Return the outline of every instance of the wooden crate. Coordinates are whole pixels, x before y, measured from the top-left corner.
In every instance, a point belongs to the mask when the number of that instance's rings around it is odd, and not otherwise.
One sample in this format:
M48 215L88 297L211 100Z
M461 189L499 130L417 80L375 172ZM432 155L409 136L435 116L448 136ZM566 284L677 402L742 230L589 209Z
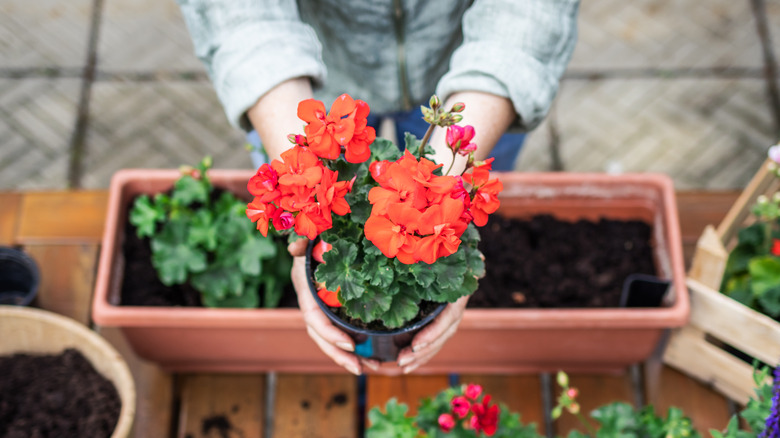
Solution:
M754 393L753 366L741 359L732 350L736 349L767 364L776 365L780 362L780 323L733 300L718 291L724 273L729 251L735 244L739 229L753 220L751 210L759 195L770 195L780 190L780 180L769 169L768 159L742 193L718 227L707 226L698 242L687 281L691 297L691 317L688 325L673 332L664 354L664 362L700 380L710 384L723 394L741 404L745 404Z

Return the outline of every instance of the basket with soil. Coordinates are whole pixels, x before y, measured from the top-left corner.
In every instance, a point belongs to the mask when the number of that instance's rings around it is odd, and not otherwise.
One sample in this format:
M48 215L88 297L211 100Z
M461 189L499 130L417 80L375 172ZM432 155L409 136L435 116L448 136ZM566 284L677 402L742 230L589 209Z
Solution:
M123 438L129 436L135 412L135 390L133 380L126 363L119 353L103 338L74 320L44 310L0 305L0 373L3 377L0 381L0 435L12 437L32 436L66 438L70 437Z

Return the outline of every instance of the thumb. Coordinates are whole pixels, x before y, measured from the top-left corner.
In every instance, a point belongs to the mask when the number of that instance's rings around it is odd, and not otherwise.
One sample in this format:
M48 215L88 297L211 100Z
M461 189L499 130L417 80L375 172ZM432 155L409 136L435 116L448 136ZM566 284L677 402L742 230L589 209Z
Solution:
M291 242L288 246L288 250L290 254L294 257L300 257L305 255L306 251L309 241L307 238L301 238Z

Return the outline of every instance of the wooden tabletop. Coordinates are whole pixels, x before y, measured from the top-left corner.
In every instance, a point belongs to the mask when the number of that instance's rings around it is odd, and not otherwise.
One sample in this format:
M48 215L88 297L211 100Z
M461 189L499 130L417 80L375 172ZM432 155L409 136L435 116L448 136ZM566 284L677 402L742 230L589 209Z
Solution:
M106 191L64 191L60 192L0 192L0 245L21 247L38 262L43 277L36 306L74 318L101 333L124 355L134 376L138 397L134 437L220 438L229 437L359 437L365 425L367 411L393 397L410 405L412 412L419 397L431 396L454 382L473 382L481 384L496 401L504 402L526 422L534 422L549 436L567 434L570 429L579 428L572 417L566 415L554 422L549 418L550 403L557 395L553 377L545 374L503 375L448 375L391 377L339 375L261 374L170 374L135 356L117 329L98 327L91 323L89 309L103 228L107 196ZM572 374L571 383L580 390L580 401L584 412L607 402L622 400L637 405L651 404L662 414L672 405L682 408L703 435L711 428L722 429L738 407L711 389L662 364L655 358L616 374ZM680 192L678 198L686 262L689 263L696 240L705 225L718 223L737 197L737 192Z

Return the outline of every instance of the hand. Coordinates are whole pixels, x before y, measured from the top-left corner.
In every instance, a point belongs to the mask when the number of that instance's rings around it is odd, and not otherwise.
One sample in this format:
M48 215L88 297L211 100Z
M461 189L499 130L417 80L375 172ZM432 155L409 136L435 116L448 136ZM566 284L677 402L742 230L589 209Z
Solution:
M450 304L428 325L415 335L411 347L404 348L399 355L398 360L398 366L401 367L404 374L410 373L427 362L436 355L445 343L456 331L461 320L469 298L469 296L465 296L455 302Z
M378 361L359 357L353 353L355 348L353 340L345 333L332 324L320 308L310 292L305 265L305 251L308 244L308 239L299 239L289 245L288 250L294 257L292 272L292 281L298 297L299 307L307 327L307 332L321 350L338 364L353 374L358 375L362 374L364 366L377 371L380 365Z

